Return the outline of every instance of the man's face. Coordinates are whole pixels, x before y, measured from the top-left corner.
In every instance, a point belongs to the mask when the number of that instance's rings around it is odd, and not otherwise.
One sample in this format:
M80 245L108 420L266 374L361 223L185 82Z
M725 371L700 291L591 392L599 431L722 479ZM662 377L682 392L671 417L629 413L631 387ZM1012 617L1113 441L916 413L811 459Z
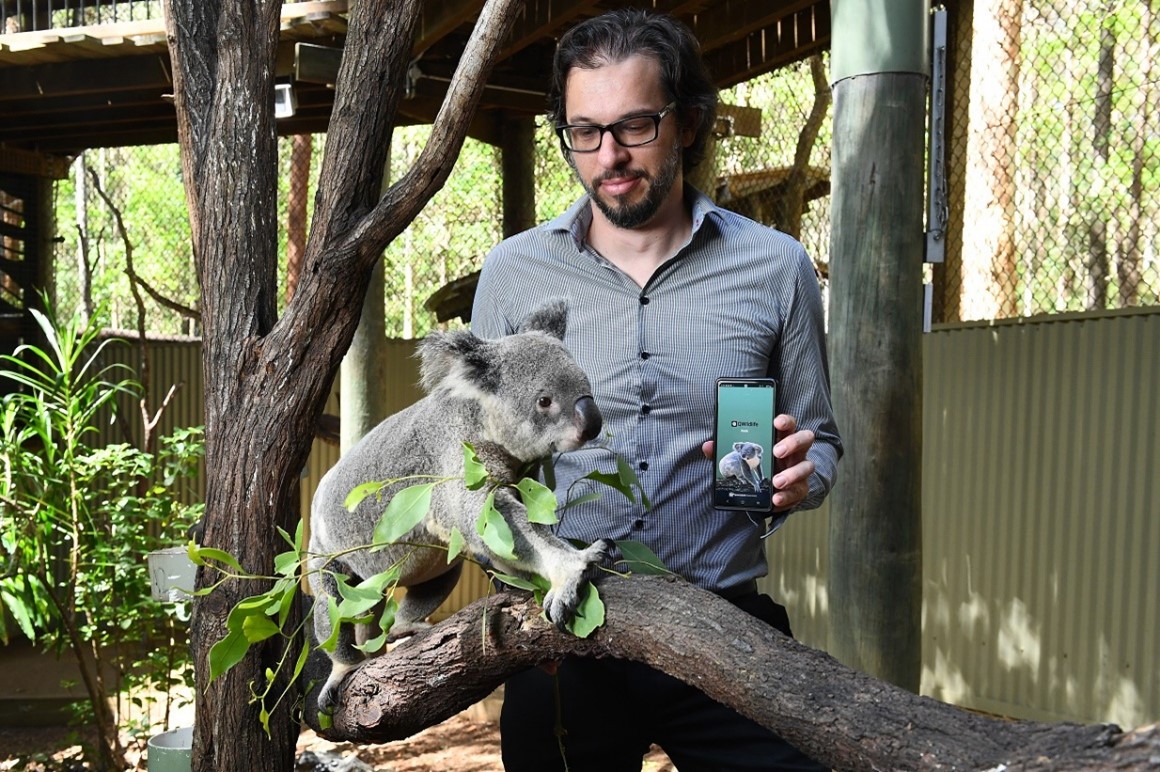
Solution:
M605 131L599 150L586 153L568 153L581 183L601 213L615 226L628 229L647 225L670 195L681 195L682 169L682 148L692 142L692 132L680 128L678 111L672 111L661 119L657 139L648 144L630 148L622 147L610 133ZM605 125L631 117L659 113L669 101L661 87L660 68L653 58L637 55L620 62L592 69L575 68L570 72L565 86L566 124Z

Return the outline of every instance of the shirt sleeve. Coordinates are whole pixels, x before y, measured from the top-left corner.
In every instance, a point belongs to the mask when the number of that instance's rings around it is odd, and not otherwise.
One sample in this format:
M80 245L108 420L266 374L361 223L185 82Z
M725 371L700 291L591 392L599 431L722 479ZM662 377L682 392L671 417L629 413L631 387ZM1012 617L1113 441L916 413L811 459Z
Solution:
M471 320L471 329L474 334L484 339L494 339L514 333L516 329L508 320L500 300L504 296L502 288L504 259L501 244L486 257L480 273L474 298Z
M809 481L809 495L794 511L818 508L836 481L837 465L843 451L832 406L825 336L824 313L816 274L805 250L799 245L793 290L787 304L781 341L776 358L771 362L781 390L781 411L794 417L799 428L814 431L815 439L807 457L814 462L815 470Z

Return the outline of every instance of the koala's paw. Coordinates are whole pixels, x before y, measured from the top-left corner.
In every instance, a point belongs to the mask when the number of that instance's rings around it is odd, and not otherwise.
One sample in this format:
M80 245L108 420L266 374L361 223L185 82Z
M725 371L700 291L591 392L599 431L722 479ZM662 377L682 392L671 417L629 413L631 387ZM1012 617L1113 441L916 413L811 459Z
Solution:
M612 553L615 546L613 541L606 539L600 539L578 554L577 569L571 572L553 582L550 590L544 595L543 608L547 619L559 629L563 630L574 616L582 598L582 590L585 583L594 579L602 567L610 567L612 560Z
M340 689L342 682L349 671L353 669L354 665L342 665L338 663L334 663L330 674L320 691L317 700L317 708L319 713L333 715L339 703Z

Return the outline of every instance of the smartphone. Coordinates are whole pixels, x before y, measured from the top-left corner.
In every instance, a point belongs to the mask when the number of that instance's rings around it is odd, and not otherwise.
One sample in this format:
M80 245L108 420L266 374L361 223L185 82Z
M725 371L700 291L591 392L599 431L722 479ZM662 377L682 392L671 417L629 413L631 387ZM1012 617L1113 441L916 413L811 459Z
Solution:
M776 413L776 380L767 378L719 378L716 383L716 398L714 486L714 505L716 509L759 511L772 511L772 481L774 460L772 449L776 439L774 420Z

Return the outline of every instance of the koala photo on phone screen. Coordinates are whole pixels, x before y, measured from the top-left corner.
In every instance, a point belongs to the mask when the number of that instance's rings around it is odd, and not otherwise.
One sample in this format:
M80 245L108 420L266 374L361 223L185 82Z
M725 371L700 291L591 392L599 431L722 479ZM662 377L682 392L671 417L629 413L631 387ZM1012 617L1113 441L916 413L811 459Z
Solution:
M434 486L429 511L421 523L395 543L377 551L361 550L328 557L371 541L374 528L392 495L404 487L429 479L405 480L382 491L382 497L368 496L351 512L343 504L352 489L363 483L420 475L463 477L463 442L471 443L492 477L514 483L528 463L580 447L598 435L603 424L587 377L562 344L567 318L565 301L549 301L525 320L517 333L494 340L482 340L468 331L433 332L420 344L421 382L427 395L416 404L386 419L349 450L321 481L312 502L309 583L315 599L314 628L318 642L328 639L332 631L326 608L329 596L340 601L335 572L349 576L352 585L401 561L399 585L406 588L389 635L395 640L428 625L424 621L453 590L462 569L461 558L448 565L446 549L413 545L447 545L454 526L466 541L465 551L485 565L515 576L539 575L551 584L543 602L545 614L556 626L564 626L575 613L585 581L607 560L614 544L603 539L582 550L557 537L548 526L530 523L523 505L510 487L497 488L494 504L512 530L516 561L491 553L475 527L489 490L469 490L460 479ZM343 676L363 660L352 624L340 628L329 674L318 699L319 710L332 713Z
M719 470L723 478L733 477L747 482L753 486L754 491L760 491L763 478L762 467L763 450L760 444L749 442L734 442L733 450L722 458L719 465Z

